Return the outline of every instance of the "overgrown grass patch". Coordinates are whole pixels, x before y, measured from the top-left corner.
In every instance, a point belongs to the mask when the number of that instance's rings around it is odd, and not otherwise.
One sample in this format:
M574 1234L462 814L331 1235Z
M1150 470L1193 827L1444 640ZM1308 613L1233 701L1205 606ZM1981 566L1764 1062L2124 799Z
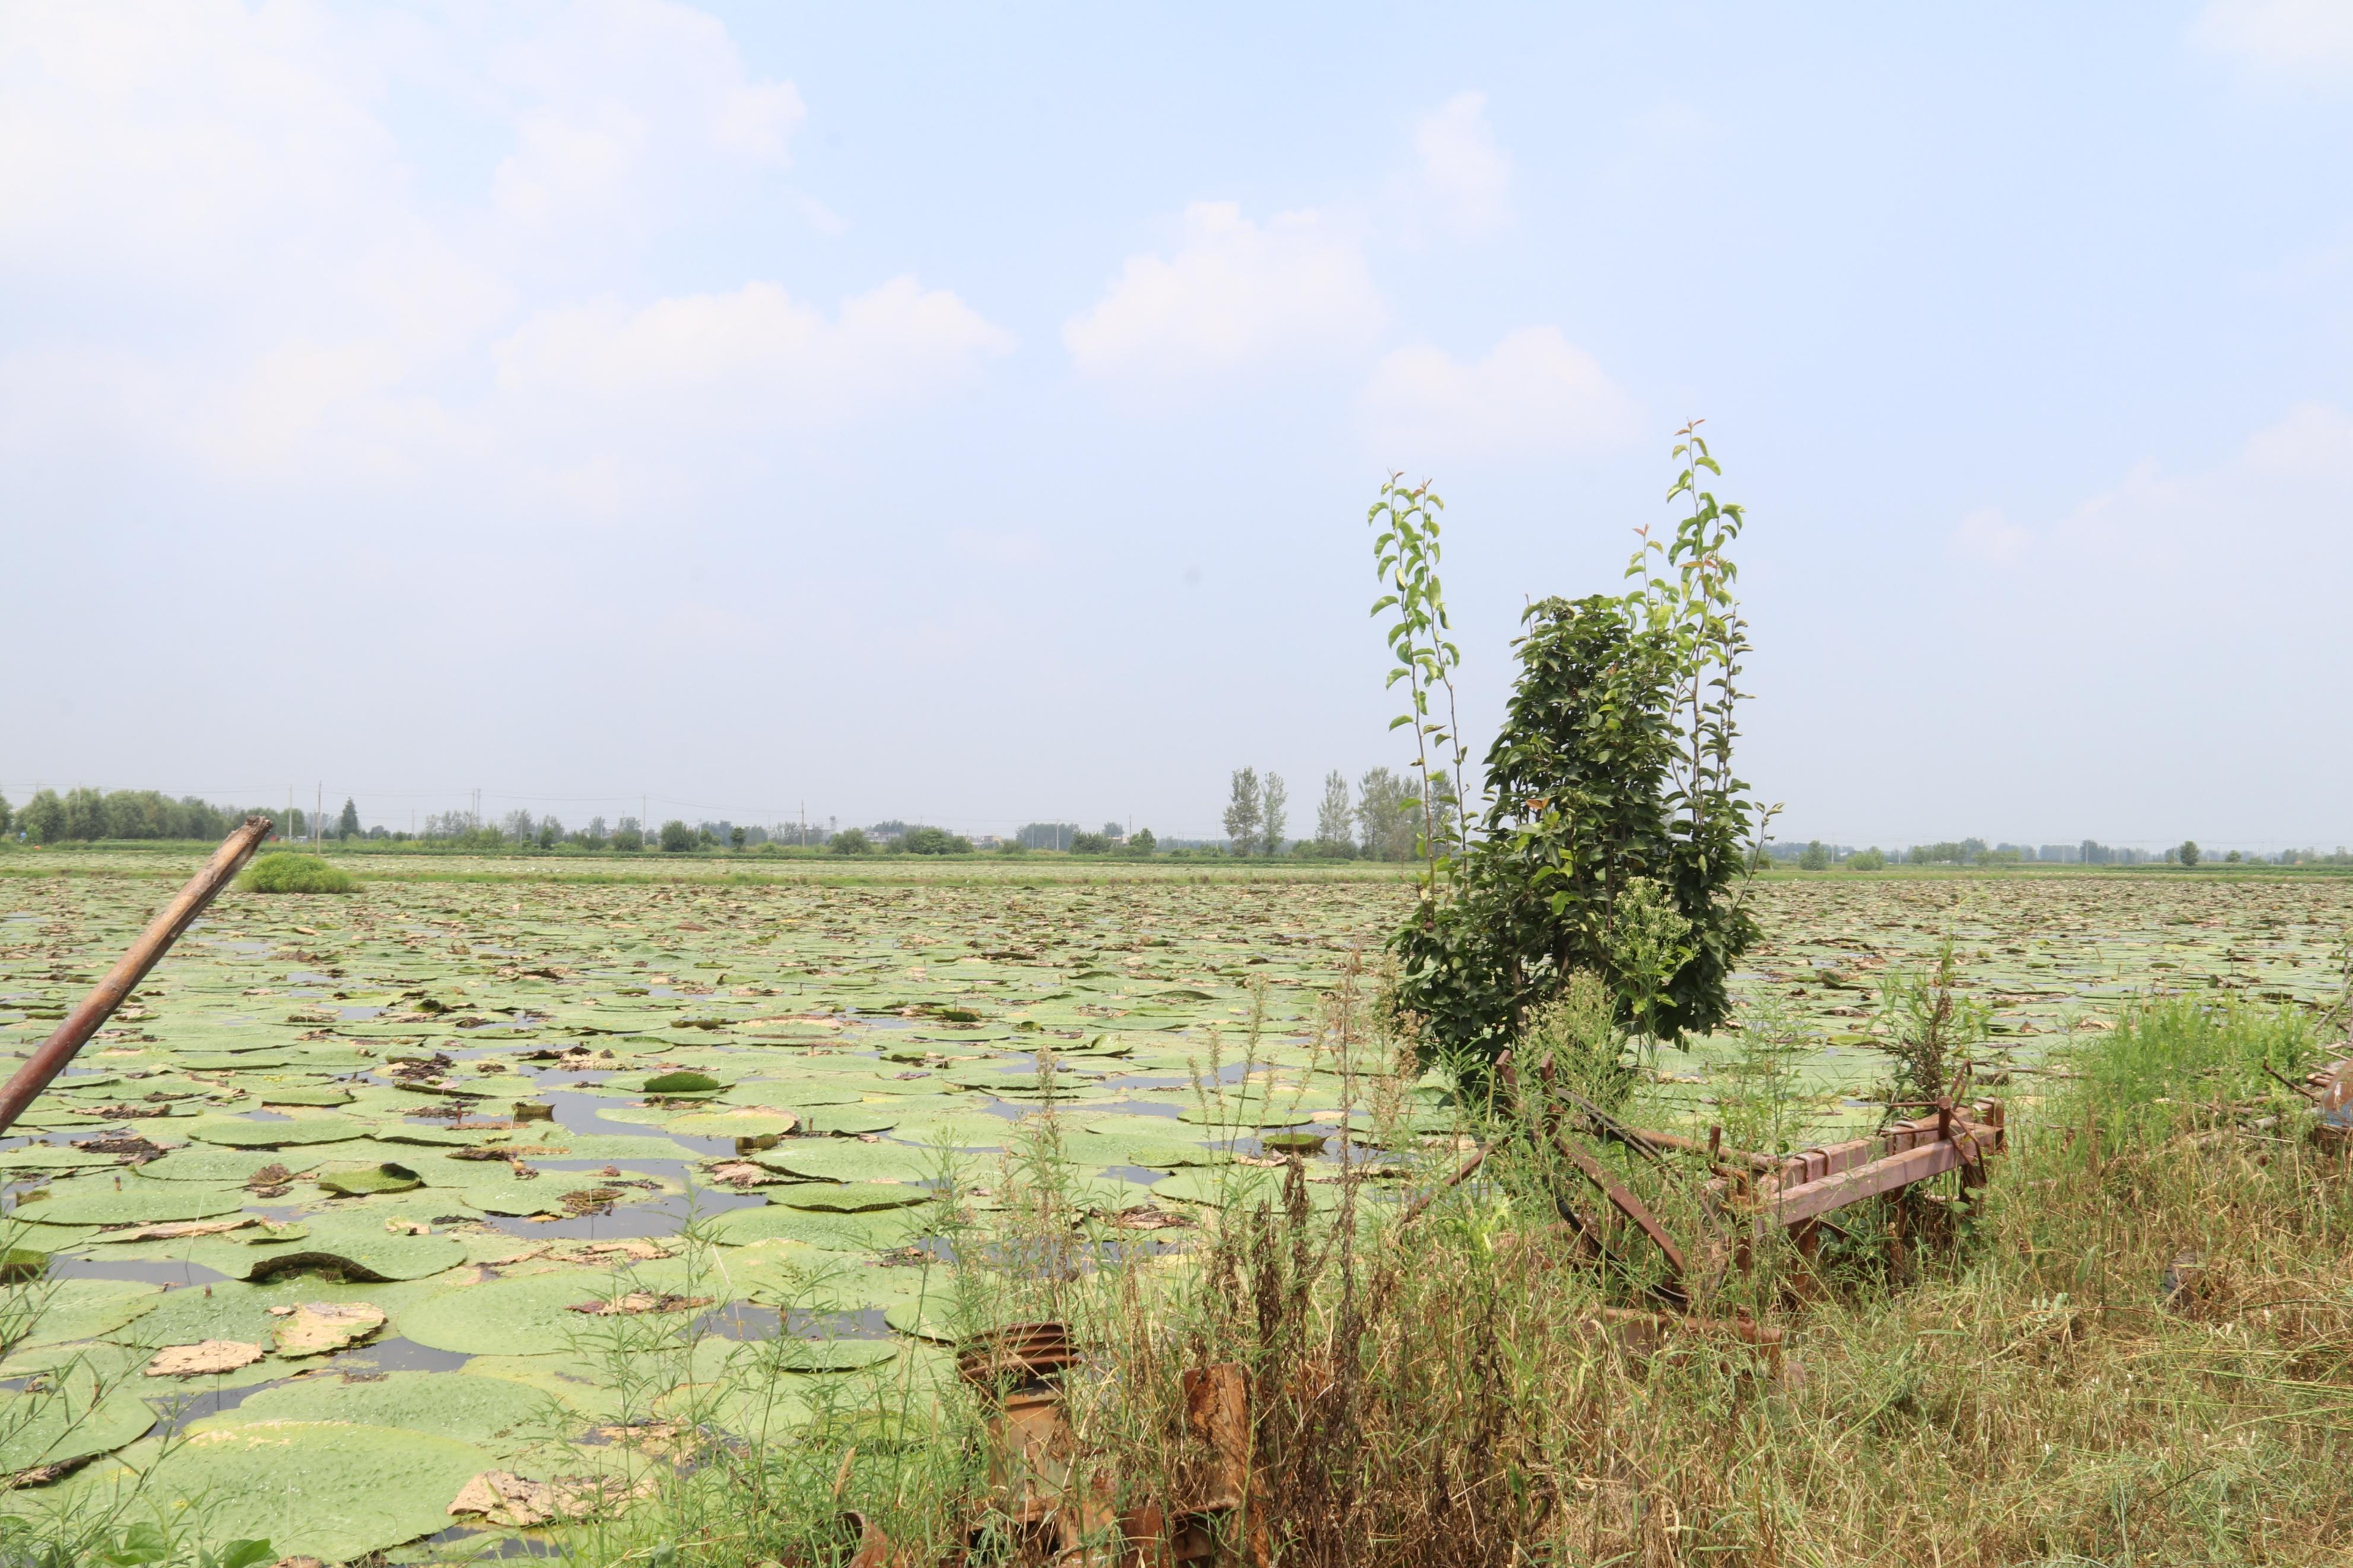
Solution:
M257 858L239 877L237 885L244 891L267 894L347 893L355 890L358 881L344 870L318 857L288 851L272 851Z

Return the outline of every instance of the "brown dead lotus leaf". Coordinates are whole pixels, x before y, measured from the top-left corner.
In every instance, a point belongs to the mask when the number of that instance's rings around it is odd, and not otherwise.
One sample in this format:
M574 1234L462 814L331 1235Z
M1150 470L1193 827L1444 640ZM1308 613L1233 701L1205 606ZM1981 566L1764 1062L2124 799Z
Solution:
M256 1223L250 1216L229 1219L160 1223L139 1226L124 1231L110 1232L102 1238L110 1243L180 1238L219 1234L241 1228Z
M278 1560L269 1568L328 1568L322 1560L310 1556L288 1556Z
M173 1376L183 1377L225 1373L259 1361L265 1353L261 1345L237 1342L212 1340L195 1344L167 1347L158 1352L144 1370L147 1376Z
M383 1309L365 1303L297 1303L288 1319L273 1328L272 1337L279 1354L292 1359L337 1352L377 1331L387 1319Z
M1096 1212L1104 1222L1119 1228L1147 1231L1190 1226L1196 1222L1191 1216L1145 1205L1141 1205L1113 1213Z
M649 1477L632 1486L620 1477L572 1477L545 1481L532 1480L509 1471L494 1470L476 1474L459 1493L447 1510L452 1516L480 1514L488 1523L511 1528L530 1528L560 1521L584 1519L602 1508L617 1505L652 1489Z
M385 1221L385 1229L388 1234L412 1236L428 1236L432 1234L431 1227L425 1223L395 1218Z
M599 1426L594 1429L596 1436L609 1443L634 1448L642 1453L658 1456L672 1455L687 1447L694 1436L694 1429L681 1423L651 1418L646 1418L617 1425Z
M732 1185L744 1186L779 1184L787 1179L749 1162L731 1161L713 1165L709 1171L712 1181Z
M624 1238L614 1240L586 1242L565 1251L565 1257L581 1259L598 1259L620 1257L635 1261L649 1261L667 1258L674 1255L672 1251L655 1241L644 1238Z
M664 1312L697 1309L712 1305L714 1299L707 1297L689 1297L670 1293L641 1291L631 1292L609 1301L600 1300L574 1304L567 1310L587 1315L635 1315L651 1312Z
M583 1215L606 1209L625 1194L617 1189L600 1186L566 1193L560 1199L563 1207L571 1214Z

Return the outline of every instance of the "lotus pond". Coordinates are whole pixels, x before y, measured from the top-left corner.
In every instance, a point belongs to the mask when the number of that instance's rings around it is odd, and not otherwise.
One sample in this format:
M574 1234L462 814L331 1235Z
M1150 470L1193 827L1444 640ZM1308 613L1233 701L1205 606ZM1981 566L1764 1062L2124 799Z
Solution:
M697 1381L754 1367L763 1396L730 1408L744 1431L790 1429L850 1384L927 1398L943 1384L947 1210L986 1201L1026 1121L1050 1098L1095 1220L1181 1250L1185 1215L1273 1142L1328 1163L1344 1139L1341 1082L1314 1038L1324 996L1406 909L1409 884L1357 870L1236 880L1046 864L980 876L780 877L756 883L625 879L372 879L349 897L226 896L0 1147L13 1216L38 1313L0 1367L0 1399L17 1402L0 1467L26 1479L7 1506L35 1511L143 1474L146 1501L200 1500L214 1537L268 1537L280 1552L418 1561L493 1550L562 1501L501 1497L485 1474L596 1479L661 1438L663 1390L623 1389L629 1338L699 1326ZM1704 1123L1768 1036L1788 1063L1807 1139L1870 1117L1879 981L1956 943L1966 988L1990 1009L1989 1065L2030 1087L2052 1053L2142 993L2198 987L2262 1002L2324 1005L2340 995L2353 879L2072 874L2038 876L1770 878L1755 890L1767 941L1741 978L1745 1029L1658 1058L1647 1114ZM116 956L173 885L87 856L0 879L0 1050L26 1054ZM1419 1126L1445 1132L1442 1084L1410 1086Z

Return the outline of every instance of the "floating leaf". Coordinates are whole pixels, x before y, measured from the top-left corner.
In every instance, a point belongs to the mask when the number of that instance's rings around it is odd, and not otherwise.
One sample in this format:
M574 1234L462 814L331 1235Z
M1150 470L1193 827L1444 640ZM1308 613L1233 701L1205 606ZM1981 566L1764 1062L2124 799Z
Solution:
M120 1192L109 1189L63 1193L38 1203L19 1204L14 1217L42 1226L123 1226L153 1222L198 1220L237 1212L245 1201L241 1194L202 1190L178 1184L126 1183Z
M157 1352L143 1370L147 1377L185 1377L227 1373L260 1360L266 1352L260 1344L211 1339L193 1344L168 1346Z
M361 1195L398 1193L414 1189L423 1184L417 1170L396 1163L385 1163L377 1164L354 1166L329 1166L321 1171L317 1178L319 1184L330 1191L347 1195Z
M454 1438L396 1428L332 1423L255 1423L206 1430L168 1451L145 1475L142 1502L160 1509L197 1508L214 1536L267 1539L282 1553L345 1563L448 1528L447 1506L472 1476L495 1464L491 1454Z
M809 1184L769 1191L769 1203L806 1211L859 1213L909 1207L933 1201L935 1194L924 1188L902 1184L863 1183L844 1184Z
M0 1475L14 1475L39 1467L62 1465L119 1448L142 1436L155 1424L156 1413L134 1390L120 1387L101 1393L97 1380L79 1371L61 1380L61 1386L37 1393L0 1392Z
M190 1425L193 1433L258 1423L324 1422L408 1429L450 1437L498 1452L520 1449L538 1438L547 1406L543 1394L514 1382L461 1372L398 1371L374 1379L308 1378L256 1392L230 1409Z
M381 1308L368 1303L301 1302L291 1307L273 1332L274 1348L282 1358L294 1359L339 1351L372 1334L385 1323L386 1315Z
M185 1129L187 1136L201 1142L240 1148L270 1148L334 1142L364 1137L371 1129L364 1123L331 1114L279 1121L258 1121L227 1117L199 1119Z

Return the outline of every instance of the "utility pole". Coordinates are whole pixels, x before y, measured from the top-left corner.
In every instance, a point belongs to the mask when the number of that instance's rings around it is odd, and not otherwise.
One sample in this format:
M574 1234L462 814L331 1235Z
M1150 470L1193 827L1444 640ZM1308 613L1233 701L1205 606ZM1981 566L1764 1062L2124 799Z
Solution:
M314 848L322 847L323 841L322 825L320 820L323 808L323 780L318 781L312 825L312 837Z

